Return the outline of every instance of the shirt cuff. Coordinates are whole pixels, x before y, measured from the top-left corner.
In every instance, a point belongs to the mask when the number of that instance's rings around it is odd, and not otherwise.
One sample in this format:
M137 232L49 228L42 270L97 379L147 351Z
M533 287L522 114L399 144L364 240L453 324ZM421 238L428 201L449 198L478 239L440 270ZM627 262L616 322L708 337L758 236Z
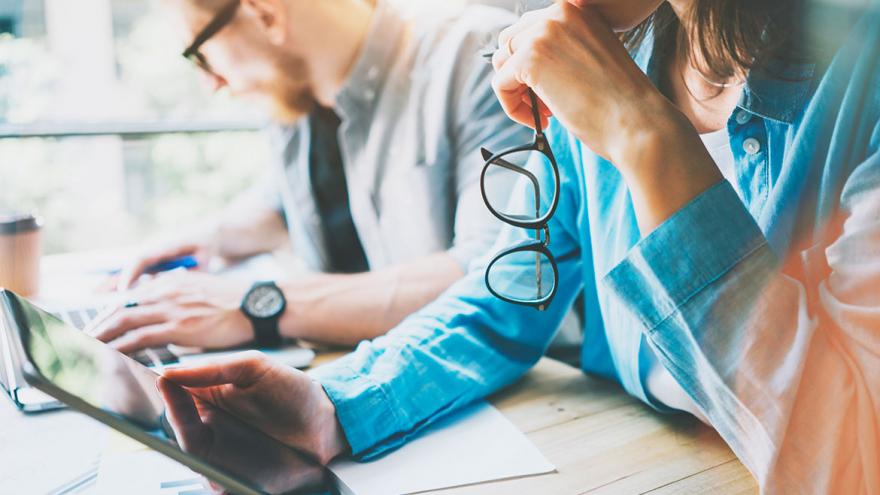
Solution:
M336 409L336 414L351 449L353 457L365 460L375 457L397 445L394 441L389 442L381 448L377 448L378 440L392 438L394 433L400 431L402 423L398 417L399 408L395 407L390 397L380 384L374 382L367 376L354 370L348 363L352 355L348 355L336 361L309 371L310 377L321 384Z
M766 244L764 235L728 181L723 180L700 195L676 213L640 242L628 253L627 257L606 275L604 282L642 321L649 332L666 320L703 289L723 276L741 261Z

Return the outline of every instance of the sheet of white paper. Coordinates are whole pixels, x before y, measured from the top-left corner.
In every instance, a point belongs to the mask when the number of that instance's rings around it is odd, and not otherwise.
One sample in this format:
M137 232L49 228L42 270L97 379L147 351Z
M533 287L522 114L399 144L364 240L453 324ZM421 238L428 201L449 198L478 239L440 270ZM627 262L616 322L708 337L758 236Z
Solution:
M521 432L491 405L481 402L430 427L426 432L399 449L379 459L364 463L342 460L331 463L330 468L340 483L341 491L355 495L409 494L484 482L554 472L555 468Z
M119 494L136 495L178 495L184 493L190 495L210 495L212 492L206 488L204 478L184 466L157 452L146 449L103 456L98 472L94 493L98 495L115 495Z

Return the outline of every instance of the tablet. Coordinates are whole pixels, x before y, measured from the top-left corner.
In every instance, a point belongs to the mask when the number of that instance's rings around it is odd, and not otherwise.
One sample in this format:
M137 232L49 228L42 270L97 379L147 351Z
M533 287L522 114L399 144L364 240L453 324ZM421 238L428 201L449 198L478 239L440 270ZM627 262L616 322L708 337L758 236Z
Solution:
M0 301L6 314L12 316L14 349L19 355L25 380L32 386L141 443L183 464L230 493L249 495L254 494L325 493L331 491L327 469L211 404L196 399L184 389L163 380L160 386L156 373L104 344L75 329L10 292L0 290Z

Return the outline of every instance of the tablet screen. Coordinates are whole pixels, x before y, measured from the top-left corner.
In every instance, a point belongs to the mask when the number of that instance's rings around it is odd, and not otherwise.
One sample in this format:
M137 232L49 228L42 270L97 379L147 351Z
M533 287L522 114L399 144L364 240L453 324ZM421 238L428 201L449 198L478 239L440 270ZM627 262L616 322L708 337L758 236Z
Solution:
M212 405L195 399L182 388L164 382L161 392L157 387L158 374L24 301L9 294L12 308L23 346L29 360L43 380L92 407L110 414L131 429L136 429L257 491L268 493L319 493L327 491L326 470L296 452ZM86 409L75 404L68 404L77 409Z

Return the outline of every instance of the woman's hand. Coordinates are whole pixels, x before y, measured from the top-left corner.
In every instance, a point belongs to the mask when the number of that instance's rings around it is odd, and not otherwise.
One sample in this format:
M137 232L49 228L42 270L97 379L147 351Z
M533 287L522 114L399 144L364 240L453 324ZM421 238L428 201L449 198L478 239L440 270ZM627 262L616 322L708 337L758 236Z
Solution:
M493 81L493 87L506 113L514 120L532 127L533 121L527 90L531 87L540 99L541 113L545 119L552 114L594 152L620 166L625 166L623 153L632 141L630 136L658 126L658 118L676 111L669 101L663 97L634 62L618 37L594 8L577 6L569 2L559 2L548 8L526 13L518 23L503 31L499 38L499 47L493 59L496 75Z
M502 32L499 38L500 48L492 59L496 71L493 87L505 111L514 121L530 126L534 125L527 89L532 89L538 97L542 121L552 115L593 152L613 163L628 184L641 232L646 235L695 197L720 180L722 176L703 145L694 127L679 109L658 90L634 62L618 37L594 8L583 5L583 0L559 1L549 8L528 13L516 24Z
M199 400L215 405L284 444L307 454L322 464L326 464L349 448L335 414L335 407L319 384L301 371L275 363L258 352L243 352L236 357L200 366L164 370L163 378L186 389Z

